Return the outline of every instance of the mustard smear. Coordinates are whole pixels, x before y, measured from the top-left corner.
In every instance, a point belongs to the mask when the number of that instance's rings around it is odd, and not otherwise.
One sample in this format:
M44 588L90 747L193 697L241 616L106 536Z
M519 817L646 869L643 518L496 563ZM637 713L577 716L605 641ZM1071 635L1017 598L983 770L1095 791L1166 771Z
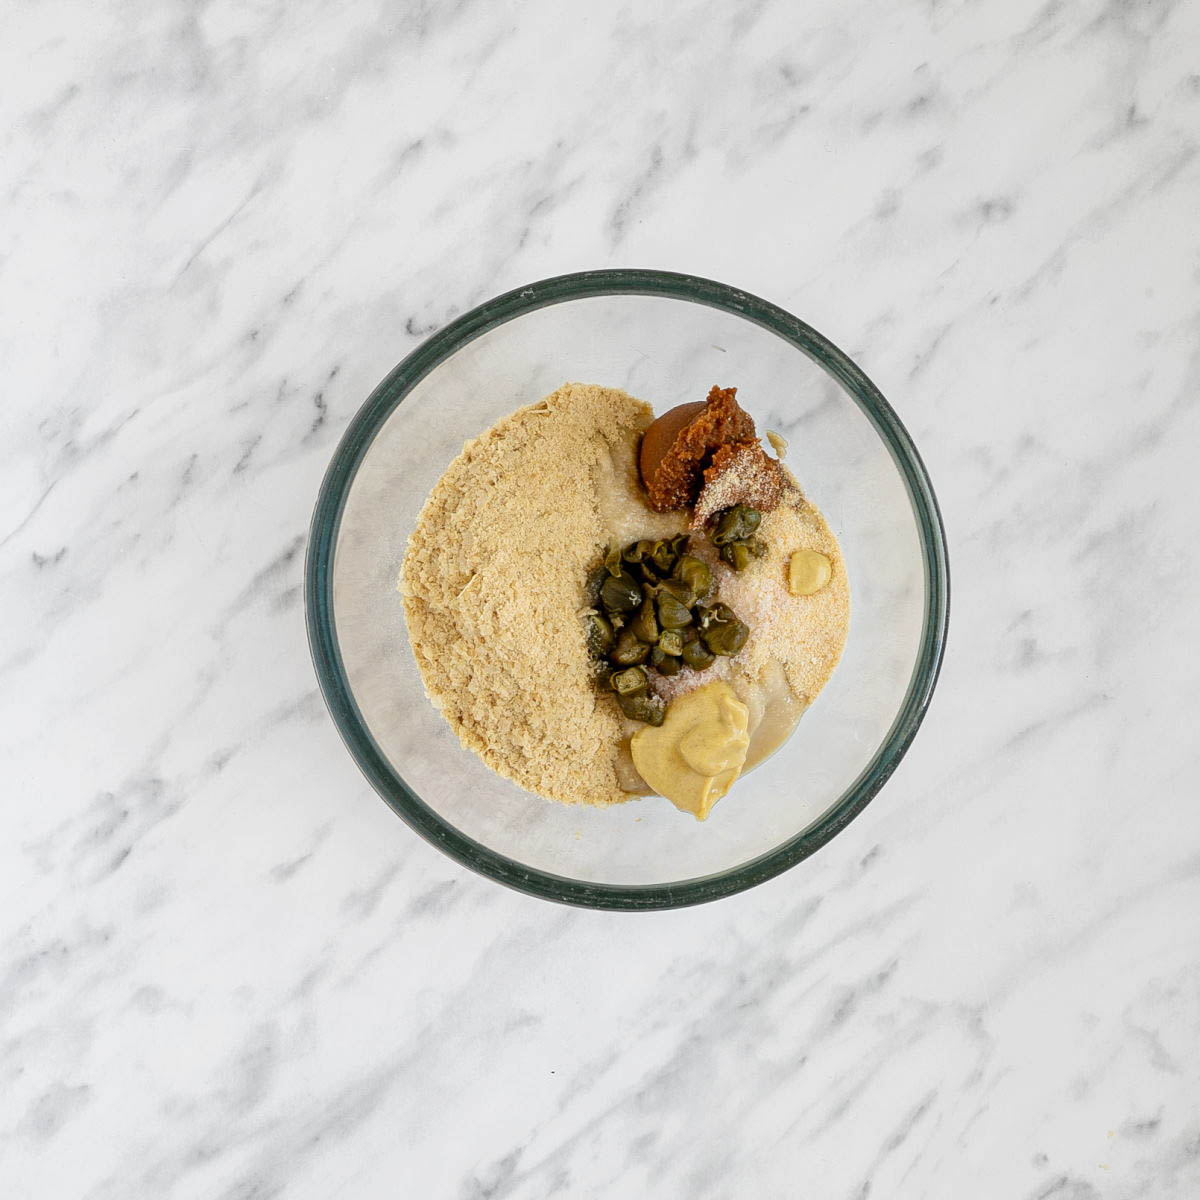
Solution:
M741 773L747 755L749 710L726 682L716 681L679 696L669 704L661 727L646 726L633 735L630 749L636 769L648 785L683 811L690 812L699 820L706 819L716 801L723 797Z

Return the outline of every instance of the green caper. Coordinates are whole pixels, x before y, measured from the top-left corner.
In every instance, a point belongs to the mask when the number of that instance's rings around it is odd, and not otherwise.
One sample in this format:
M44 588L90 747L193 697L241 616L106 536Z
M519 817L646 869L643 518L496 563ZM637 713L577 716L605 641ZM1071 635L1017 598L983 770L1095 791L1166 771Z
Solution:
M614 547L606 550L603 564L609 575L616 577L622 573L622 557L620 547Z
M695 603L696 598L691 588L683 580L676 578L671 578L662 581L658 586L658 592L666 592L690 609Z
M589 652L596 657L603 657L610 651L614 642L614 631L611 623L599 613L592 612L587 615L586 622L586 642Z
M704 599L712 588L712 573L710 567L702 560L690 555L684 555L677 561L673 576L687 588L694 600Z
M716 655L729 656L735 655L742 649L749 635L749 627L743 622L736 618L732 620L714 624L702 632L702 637L709 650Z
M677 558L687 552L690 541L690 536L686 533L682 533L675 536L671 541L672 554Z
M720 550L720 558L736 572L741 572L748 565L751 558L751 551L745 541L735 541L722 546Z
M678 556L674 549L671 541L660 540L656 542L651 556L654 566L662 576L669 575L674 566Z
M628 544L621 553L625 562L631 564L639 564L649 557L653 550L655 543L650 540L644 539Z
M712 665L715 660L715 656L697 636L697 639L684 645L682 651L682 662L696 671L703 671Z
M737 515L735 508L730 508L717 513L711 520L708 530L708 536L711 543L715 546L721 546L734 539L740 534L740 520Z
M621 630L617 636L615 644L609 655L612 662L617 666L626 667L636 665L645 661L649 654L649 646L640 640L633 632L631 628L626 628Z
M761 512L747 505L739 504L719 514L715 527L710 533L710 539L715 546L719 547L747 538L756 531L761 521Z
M584 588L584 603L586 607L595 608L600 604L600 593L604 580L609 576L605 567L601 565L590 569L586 577Z
M637 613L630 622L630 628L639 639L648 644L652 644L657 641L659 634L659 628L655 613L654 601L648 593Z
M719 514L709 533L710 540L714 546L721 547L736 539L740 534L740 521L736 514L736 510L731 508Z
M617 699L622 711L626 717L655 726L661 726L665 715L665 702L655 694L648 691L630 696L618 695Z
M708 605L702 605L698 610L698 619L701 631L714 624L728 622L736 617L733 611L723 603L718 601Z
M623 571L606 579L601 587L601 601L608 613L621 612L631 612L642 603L642 588L633 577Z
M677 674L683 665L680 658L666 653L657 645L651 651L648 665L654 669L660 674L667 677Z
M692 615L688 605L682 602L668 590L660 589L657 596L657 609L659 624L666 629L672 629L681 628L691 623Z
M682 654L684 647L683 635L679 629L666 629L658 639L658 646L666 655L677 656Z
M621 696L630 696L644 692L648 689L649 680L645 670L640 666L632 666L624 670L611 674L611 689Z

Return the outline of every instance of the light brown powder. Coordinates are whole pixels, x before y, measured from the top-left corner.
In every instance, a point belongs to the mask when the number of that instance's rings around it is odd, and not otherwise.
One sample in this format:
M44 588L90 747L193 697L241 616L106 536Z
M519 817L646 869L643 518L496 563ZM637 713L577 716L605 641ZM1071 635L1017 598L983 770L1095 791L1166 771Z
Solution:
M401 587L410 638L427 692L463 742L497 772L529 790L563 803L613 804L631 798L618 785L616 766L624 729L617 709L598 696L579 618L584 581L609 535L600 497L606 481L637 495L636 449L640 435L653 419L649 406L620 390L570 383L537 404L518 410L466 445L435 486L420 515L404 559Z
M690 529L701 530L711 518L721 511L737 504L747 504L761 511L770 511L777 507L783 495L786 481L778 461L767 456L755 439L719 447L714 455L712 463L703 473L704 483L694 506Z

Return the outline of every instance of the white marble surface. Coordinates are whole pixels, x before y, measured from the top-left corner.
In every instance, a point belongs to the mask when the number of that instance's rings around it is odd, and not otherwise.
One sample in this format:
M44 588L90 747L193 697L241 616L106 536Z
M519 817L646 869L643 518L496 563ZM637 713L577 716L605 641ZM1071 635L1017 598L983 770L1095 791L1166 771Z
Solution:
M1200 1194L1200 817L1196 724L1200 391L1200 4L1064 0L623 5L108 3L8 5L0 54L0 604L0 1195L43 1198L508 1197L1194 1197ZM951 537L955 609L944 677L923 731L891 784L849 829L802 867L750 893L700 909L652 915L589 914L528 899L468 874L406 830L360 779L322 708L306 650L298 585L315 487L340 432L369 389L426 333L486 296L550 273L604 265L658 266L721 278L795 310L851 352L889 395L924 451Z

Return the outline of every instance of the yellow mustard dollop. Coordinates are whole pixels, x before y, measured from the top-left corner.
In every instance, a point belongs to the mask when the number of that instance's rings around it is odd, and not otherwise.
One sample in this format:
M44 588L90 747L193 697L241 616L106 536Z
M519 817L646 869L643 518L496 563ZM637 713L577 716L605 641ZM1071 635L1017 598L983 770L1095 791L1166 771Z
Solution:
M791 555L788 568L788 591L795 596L807 596L815 594L820 591L829 583L832 576L832 564L827 556L817 551L809 549L801 549Z
M748 727L749 710L727 683L718 680L677 697L668 705L662 726L644 726L631 739L631 754L639 774L652 789L671 801L680 810L692 813L698 820L706 819L716 801L725 795L744 767L749 742Z

